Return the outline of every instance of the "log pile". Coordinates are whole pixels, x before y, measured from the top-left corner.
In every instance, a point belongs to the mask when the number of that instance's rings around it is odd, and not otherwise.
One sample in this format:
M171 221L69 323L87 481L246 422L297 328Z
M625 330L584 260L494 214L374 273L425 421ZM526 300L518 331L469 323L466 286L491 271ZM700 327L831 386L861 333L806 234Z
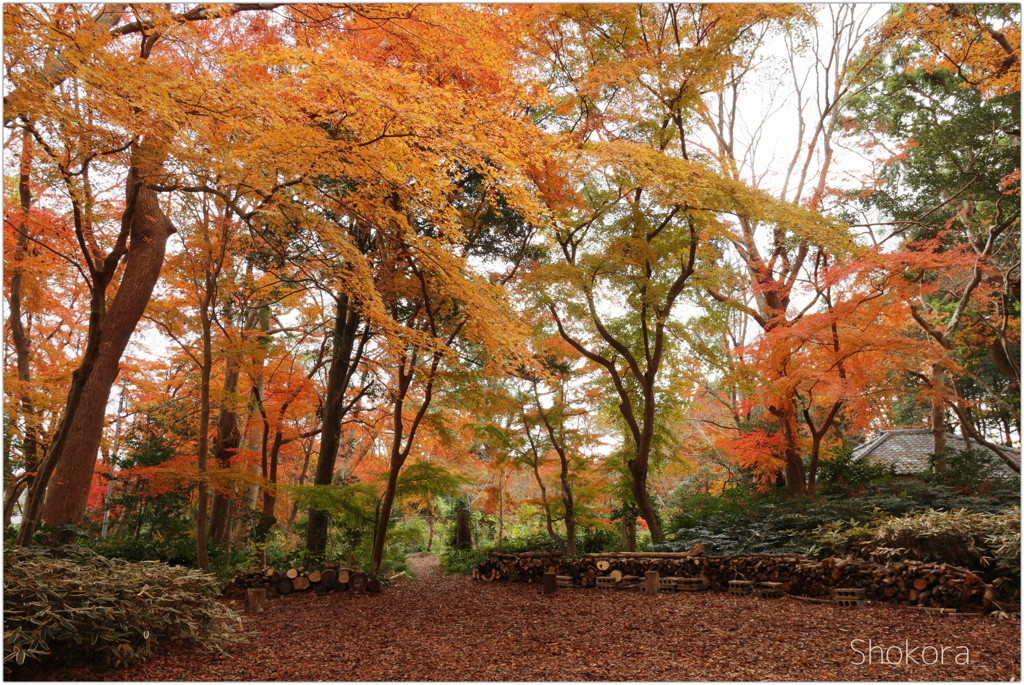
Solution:
M487 582L502 580L516 582L541 583L545 571L569 578L572 586L588 588L597 587L599 578L620 580L627 577L641 577L648 571L657 571L661 577L706 577L711 591L727 591L731 580L744 580L756 583L780 583L785 594L829 600L835 588L863 588L866 600L912 606L957 608L961 611L1000 606L992 587L970 571L946 564L907 561L885 565L847 558L829 558L819 561L798 554L767 554L724 556L704 556L701 549L682 554L630 553L591 554L575 558L564 558L558 553L493 554L473 571L473 578Z
M352 591L357 592L379 592L382 586L378 580L370 578L362 571L342 567L332 564L324 564L322 569L307 569L301 566L289 569L283 572L272 568L258 571L240 573L223 588L223 597L230 599L243 599L247 597L247 590L259 588L265 589L267 598L299 592L315 592L320 593Z

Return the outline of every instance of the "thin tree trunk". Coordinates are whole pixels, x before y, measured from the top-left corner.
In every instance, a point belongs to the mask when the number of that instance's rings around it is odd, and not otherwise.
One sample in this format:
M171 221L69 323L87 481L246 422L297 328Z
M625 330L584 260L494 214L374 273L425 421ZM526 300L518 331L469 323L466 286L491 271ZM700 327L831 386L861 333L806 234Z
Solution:
M221 468L229 468L240 441L240 434L238 430L238 417L232 406L233 398L237 391L240 372L238 362L233 358L228 358L223 388L223 398L221 402L217 424L217 432L214 442L213 456ZM211 514L209 535L212 543L223 548L229 540L230 522L228 514L232 494L219 490L214 494Z
M503 538L504 510L504 498L505 476L503 468L499 473L498 486L499 484L499 511L498 544L500 544Z
M297 482L298 485L303 485L307 476L312 452L312 446L308 447L303 443L304 462ZM291 528L298 514L298 507L297 502L293 502L285 527L285 534L291 533Z
M545 521L547 530L549 535L558 545L560 550L566 554L567 547L566 542L555 532L549 503L547 499L547 492L540 474L536 457L532 462L533 469L532 469L541 492L541 500L545 515ZM572 552L568 554L572 557Z
M554 531L553 521L547 496L547 491L539 471L540 453L527 422L525 410L521 414L526 434L533 457L530 461L535 478L541 492L541 500L545 515L546 528L551 539L556 542L563 553L567 553L567 543ZM537 394L537 386L534 382L534 395L537 400L538 410L540 414L539 398ZM568 521L570 517L570 513L567 509L566 516L567 533L568 531ZM569 556L573 556L575 552L568 552Z
M566 530L566 537L564 546L559 539L559 545L568 556L575 556L575 531L576 525L574 513L574 500L572 488L569 478L569 458L564 440L557 436L547 414L541 406L537 383L533 382L534 394L538 413L541 417L547 431L550 440L559 457L560 465L560 479L564 512L564 523ZM561 396L561 403L564 407L564 384L559 389ZM550 522L550 513L547 514Z
M390 452L388 480L381 504L381 516L377 519L370 565L370 571L374 574L378 573L381 567L389 522L400 472L412 449L419 426L432 400L434 383L441 358L440 353L433 353L429 368L425 373L426 377L423 398L415 416L409 424L408 433L405 432L405 418L403 414L406 398L415 374L418 356L415 350L402 357L398 370L398 384L392 408L393 420L393 438ZM448 340L449 344L461 328L461 323Z
M210 381L212 370L212 337L210 307L216 282L215 278L208 272L205 291L199 309L200 319L202 327L202 355L200 393L200 419L197 450L199 478L197 529L197 559L199 567L204 571L210 571L207 548L207 517L208 499L207 462L210 416L211 412L210 401Z
M940 363L934 363L931 368L932 376L932 388L933 396L931 402L930 420L933 443L933 454L942 455L947 447L944 402L942 395L946 387L946 368ZM937 456L934 462L934 471L944 471L945 463L941 456Z
M337 300L331 362L329 368L323 415L323 428L313 485L328 485L332 484L340 442L342 424L348 412L354 405L356 400L346 400L346 394L361 359L370 332L365 327L362 335L357 334L362 319L353 300L346 293L339 293ZM328 528L328 517L326 512L310 509L307 529L306 550L315 555L322 555L326 548Z
M272 528L277 521L275 514L277 496L278 466L280 449L283 443L281 432L279 428L275 433L274 440L267 459L269 468L267 476L267 486L263 491L263 503L261 515L258 525L258 542L260 546L260 557L261 567L266 565L265 549Z
M426 548L426 552L431 552L432 544L434 537L435 521L435 517L432 510L428 518L428 540Z
M631 511L627 513L624 511L622 519L622 545L625 550L631 552L636 552L636 525L635 516Z
M4 454L4 470L5 482L3 524L5 530L10 524L14 507L23 487L30 483L39 461L39 417L30 394L31 376L30 337L23 324L21 300L23 271L23 263L27 256L29 221L32 199L30 180L32 157L32 137L26 129L23 136L19 176L19 212L16 244L12 262L8 320L11 327L19 384L18 394L24 430L22 458L25 475L21 478L15 477L7 460L9 452L5 447Z
M220 405L213 455L221 468L230 468L242 438L238 427L239 417L234 408L240 374L239 362L236 356L229 356L226 363L223 393ZM214 497L210 525L210 536L212 543L220 547L225 547L230 543L231 519L229 515L234 499L230 493L218 491ZM256 326L262 307L251 307L242 322L241 343L246 340L245 332Z

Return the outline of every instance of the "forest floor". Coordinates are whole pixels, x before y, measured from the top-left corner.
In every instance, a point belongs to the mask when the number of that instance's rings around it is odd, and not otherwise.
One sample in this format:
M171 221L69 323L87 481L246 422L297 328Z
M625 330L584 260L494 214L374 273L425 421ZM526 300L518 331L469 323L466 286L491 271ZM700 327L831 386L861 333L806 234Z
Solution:
M253 637L221 658L182 649L168 651L130 669L65 668L39 675L47 680L183 681L697 681L707 680L1002 681L1020 679L1020 621L982 617L937 615L887 605L847 609L793 599L765 600L708 592L647 595L642 592L560 588L554 595L543 595L541 585L482 582L440 574L436 557L412 557L413 578L404 578L378 594L298 594L271 600L265 612L247 619ZM241 612L241 600L231 606Z

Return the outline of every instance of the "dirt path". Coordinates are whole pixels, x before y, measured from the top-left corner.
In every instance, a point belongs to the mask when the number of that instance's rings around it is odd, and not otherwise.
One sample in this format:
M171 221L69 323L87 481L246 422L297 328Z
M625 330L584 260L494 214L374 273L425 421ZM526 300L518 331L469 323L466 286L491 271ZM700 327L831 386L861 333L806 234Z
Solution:
M292 595L271 601L267 611L250 620L257 635L224 659L183 651L157 656L137 668L112 671L63 670L48 679L195 681L459 681L544 680L548 681L841 680L1007 680L1020 678L1020 621L934 615L893 607L849 609L801 602L795 599L761 600L710 592L645 595L639 592L563 589L547 597L537 585L475 582L467 578L441 576L434 558L411 559L417 577L402 580L379 595ZM899 665L880 663L880 644L894 662L899 648ZM909 647L915 663L908 663L904 651Z

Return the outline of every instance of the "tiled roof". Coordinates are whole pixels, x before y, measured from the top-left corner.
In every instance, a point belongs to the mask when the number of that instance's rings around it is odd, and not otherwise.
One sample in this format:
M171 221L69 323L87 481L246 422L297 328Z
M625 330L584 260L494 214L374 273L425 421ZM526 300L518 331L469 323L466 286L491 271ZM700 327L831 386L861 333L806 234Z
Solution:
M856 448L853 453L854 460L866 459L872 463L888 466L893 464L896 475L916 474L930 470L928 456L933 450L933 440L930 428L880 431L875 439ZM964 440L960 435L947 433L946 439L949 447L966 447ZM1020 464L1020 451L1010 447L1000 447L1004 452L1012 458L1015 463ZM1008 475L1016 475L1001 461L995 459L994 463L998 469ZM973 448L981 447L975 443L970 443Z

